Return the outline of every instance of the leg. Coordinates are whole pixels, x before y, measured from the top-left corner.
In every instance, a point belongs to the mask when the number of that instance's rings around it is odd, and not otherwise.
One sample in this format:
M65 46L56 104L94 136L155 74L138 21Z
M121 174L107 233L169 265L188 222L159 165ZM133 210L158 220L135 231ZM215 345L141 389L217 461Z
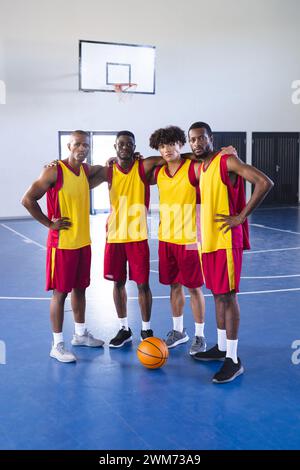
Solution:
M215 295L216 309L217 321L217 325L219 329L226 330L226 336L228 340L237 340L239 327L240 317L240 311L235 291L231 292L226 294L219 295Z
M191 306L195 322L195 335L192 342L190 350L190 355L194 356L195 354L206 351L206 342L204 334L204 327L205 307L205 303L203 294L201 288L189 288Z
M153 336L153 331L151 328L150 320L151 316L152 302L152 295L150 287L148 283L142 284L137 284L138 290L139 304L142 318L141 341L147 338Z
M145 323L150 321L152 305L152 295L150 287L148 283L144 284L137 284L138 290L139 303L142 319Z
M115 281L114 283L113 296L116 309L117 313L119 319L128 317L127 316L127 297L126 286L125 288L126 281Z
M52 331L55 333L62 333L64 316L64 308L65 300L68 294L67 293L59 292L55 289L54 288L53 293L53 294L50 305L50 319L52 327Z
M183 327L183 310L185 303L185 298L182 284L175 283L171 284L170 299L172 311L173 319L173 330L169 332L166 341L168 348L171 348L188 341L189 337Z
M223 311L225 314L225 321L227 341L226 339L227 346L225 362L219 372L217 372L213 378L213 382L218 383L225 383L233 380L244 372L244 369L239 358L237 356L238 333L240 317L240 313L235 291L232 291L226 294L216 296L220 305L223 305Z
M71 295L71 304L73 312L74 318L75 323L79 323L84 324L85 322L85 314L86 304L85 289L81 289L73 288Z
M190 301L195 323L204 323L205 313L205 302L203 294L201 288L191 288L189 289L190 297Z
M70 352L65 349L64 345L62 329L63 329L64 311L64 306L65 300L68 294L63 292L60 292L54 289L53 294L50 305L50 317L53 333L53 339L54 339L52 348L50 352L50 356L56 359L60 362L75 362L76 358L73 353Z
M120 348L126 343L132 341L132 335L131 330L128 326L127 313L127 294L125 285L127 281L115 281L114 283L113 296L115 305L121 328L120 329L115 337L110 340L109 347L114 348Z
M172 316L175 317L181 317L183 314L183 310L185 303L185 298L184 294L183 287L181 284L177 283L175 284L171 284L170 299L172 311Z

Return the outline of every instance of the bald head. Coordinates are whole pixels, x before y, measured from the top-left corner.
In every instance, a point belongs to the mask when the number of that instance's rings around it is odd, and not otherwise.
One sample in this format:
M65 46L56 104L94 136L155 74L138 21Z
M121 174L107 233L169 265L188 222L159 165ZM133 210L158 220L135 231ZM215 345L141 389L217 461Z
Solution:
M74 137L84 137L88 139L89 141L89 133L86 132L82 130L76 130L72 132L71 131L69 142L71 142L72 141Z
M70 152L70 158L83 162L85 159L88 155L90 148L90 138L88 133L84 131L80 130L74 130L70 135L68 146L68 148Z

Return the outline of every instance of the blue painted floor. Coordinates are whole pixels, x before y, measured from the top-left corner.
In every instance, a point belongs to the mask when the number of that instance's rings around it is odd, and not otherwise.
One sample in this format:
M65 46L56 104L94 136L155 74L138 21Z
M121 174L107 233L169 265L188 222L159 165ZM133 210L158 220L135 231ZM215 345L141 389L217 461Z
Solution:
M241 318L239 353L245 368L245 374L229 384L216 385L211 382L212 375L219 369L221 363L199 363L188 357L189 343L171 350L167 364L161 370L149 370L142 367L135 356L141 325L135 285L128 282L128 317L135 338L132 345L120 350L109 350L107 344L119 327L112 300L112 283L102 280L102 269L105 216L92 216L93 250L93 269L92 284L88 291L87 313L88 325L92 332L106 341L104 350L76 349L78 364L61 364L49 357L51 338L49 326L49 293L44 292L44 275L46 230L35 221L0 221L1 262L0 269L0 345L6 344L6 365L0 365L0 449L170 449L300 449L300 400L299 396L300 366L292 363L292 343L300 338L300 210L296 207L257 210L251 219L252 252L245 254L240 296ZM154 298L152 324L156 336L163 337L172 326L167 288L158 284L157 240L151 239L151 285ZM217 342L213 298L207 296L206 336L210 347ZM72 311L67 301L64 334L68 344L73 334ZM185 322L190 338L194 333L193 319L187 298ZM157 221L155 216L149 221L155 234Z

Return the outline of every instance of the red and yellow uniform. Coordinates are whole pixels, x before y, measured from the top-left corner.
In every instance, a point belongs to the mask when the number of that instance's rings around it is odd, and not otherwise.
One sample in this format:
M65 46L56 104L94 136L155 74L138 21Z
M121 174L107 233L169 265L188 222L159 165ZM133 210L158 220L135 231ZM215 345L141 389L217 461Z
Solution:
M142 161L138 160L133 162L129 169L125 170L116 162L109 169L109 183L110 187L109 192L111 208L107 223L107 231L104 262L104 277L109 280L118 281L125 281L127 276L126 265L128 260L129 268L129 279L134 280L137 284L148 283L149 278L150 264L147 223L147 212L149 205L150 192L148 183L146 178Z
M47 198L48 218L51 220L55 218L68 217L73 225L67 230L49 230L47 245L47 273L46 290L55 289L61 292L69 292L74 288L86 288L90 282L91 245L89 220L90 204L89 193L88 172L87 165L81 164L78 174L66 161L59 161L57 168L57 181L54 187L47 190Z
M238 215L245 205L245 201L244 182L242 177L238 176L234 185L232 185L228 173L226 162L229 155L216 154L205 170L203 162L200 169L200 195L201 199L200 222L200 240L202 264L206 286L215 294L220 294L227 293L234 290L238 293L242 262L242 250L250 248L249 239L248 222L233 228L226 233L219 230L220 223L214 221L216 214L233 215Z
M194 168L194 162L187 160L182 160L181 164L174 175L171 175L167 166L163 166L156 171L156 177L159 193L160 204L159 245L159 279L162 284L169 284L179 283L189 288L195 288L200 287L203 283L199 255L197 248L196 211L196 206L198 199L197 183Z

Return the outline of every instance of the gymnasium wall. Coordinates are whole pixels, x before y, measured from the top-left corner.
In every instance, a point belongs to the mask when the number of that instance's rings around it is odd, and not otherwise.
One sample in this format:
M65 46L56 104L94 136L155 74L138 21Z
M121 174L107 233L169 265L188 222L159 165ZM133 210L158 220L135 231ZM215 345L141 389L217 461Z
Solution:
M300 131L300 106L292 103L292 82L300 78L299 46L300 42L300 2L296 0L209 0L187 0L183 2L171 0L153 0L148 2L139 0L114 1L84 0L43 1L31 0L0 0L0 80L5 80L7 89L6 104L0 104L1 157L0 217L14 217L27 215L19 201L26 188L39 173L44 163L58 156L58 131L79 128L90 130L117 130L127 128L136 134L139 151L149 155L148 141L150 133L158 127L176 123L186 129L193 121L202 120L209 122L216 131ZM155 45L157 49L156 78L156 95L137 95L126 103L120 103L113 93L84 93L78 91L78 39L126 43ZM248 161L251 161L251 142L248 138Z

